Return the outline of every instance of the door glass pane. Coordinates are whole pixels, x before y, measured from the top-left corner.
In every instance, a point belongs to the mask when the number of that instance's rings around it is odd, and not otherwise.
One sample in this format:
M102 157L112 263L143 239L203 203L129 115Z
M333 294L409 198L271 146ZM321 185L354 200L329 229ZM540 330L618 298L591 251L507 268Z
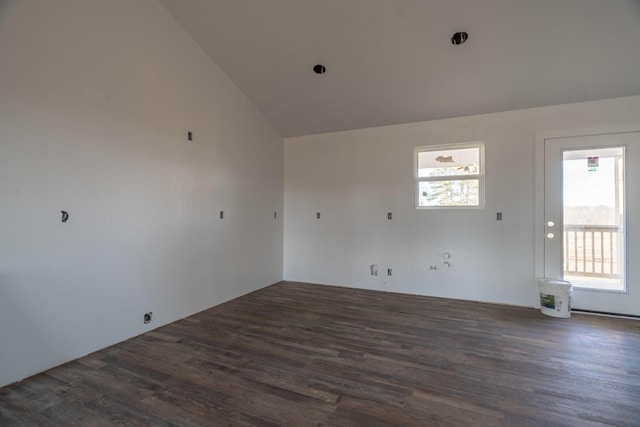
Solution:
M564 151L563 156L563 261L564 279L570 281L576 287L613 291L624 291L625 287L624 196L624 147Z

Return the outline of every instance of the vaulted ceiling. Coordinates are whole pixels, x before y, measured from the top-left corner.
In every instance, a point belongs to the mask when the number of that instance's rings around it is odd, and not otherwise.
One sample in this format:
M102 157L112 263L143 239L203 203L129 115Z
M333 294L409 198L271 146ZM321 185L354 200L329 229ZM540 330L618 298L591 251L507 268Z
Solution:
M640 0L159 0L266 117L287 137L333 131L377 126L640 94ZM454 47L449 38L457 31L466 31L470 36L466 43ZM325 75L316 75L311 68L320 63L327 67Z

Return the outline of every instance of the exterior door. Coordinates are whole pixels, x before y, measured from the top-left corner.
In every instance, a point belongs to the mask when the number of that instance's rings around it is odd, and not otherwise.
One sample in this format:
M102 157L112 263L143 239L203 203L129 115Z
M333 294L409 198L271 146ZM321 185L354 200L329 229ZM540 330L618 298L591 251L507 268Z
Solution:
M640 315L640 235L640 140L640 132L612 134L546 139L544 147L545 159L545 229L544 261L545 277L562 279L571 282L574 287L572 308L609 313Z

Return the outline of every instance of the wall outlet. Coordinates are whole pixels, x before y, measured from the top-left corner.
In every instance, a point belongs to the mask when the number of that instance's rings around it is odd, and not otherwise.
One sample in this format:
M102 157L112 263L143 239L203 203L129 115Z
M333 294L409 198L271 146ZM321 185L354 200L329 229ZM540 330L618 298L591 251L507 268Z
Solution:
M392 276L392 270L393 269L389 268L387 270L387 276Z
M370 272L372 276L376 276L378 275L377 266L376 264L372 264L370 267Z
M153 313L151 312L149 312L144 314L143 319L144 324L150 324L153 319Z

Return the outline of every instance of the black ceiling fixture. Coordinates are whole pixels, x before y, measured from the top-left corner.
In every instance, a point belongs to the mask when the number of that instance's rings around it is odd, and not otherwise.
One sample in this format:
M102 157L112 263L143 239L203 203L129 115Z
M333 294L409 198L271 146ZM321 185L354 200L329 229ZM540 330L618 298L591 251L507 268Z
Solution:
M313 71L317 74L321 75L325 73L326 73L326 68L325 66L321 64L318 64L313 67Z
M460 45L466 42L468 38L468 33L464 32L457 32L451 37L451 41L453 45Z

